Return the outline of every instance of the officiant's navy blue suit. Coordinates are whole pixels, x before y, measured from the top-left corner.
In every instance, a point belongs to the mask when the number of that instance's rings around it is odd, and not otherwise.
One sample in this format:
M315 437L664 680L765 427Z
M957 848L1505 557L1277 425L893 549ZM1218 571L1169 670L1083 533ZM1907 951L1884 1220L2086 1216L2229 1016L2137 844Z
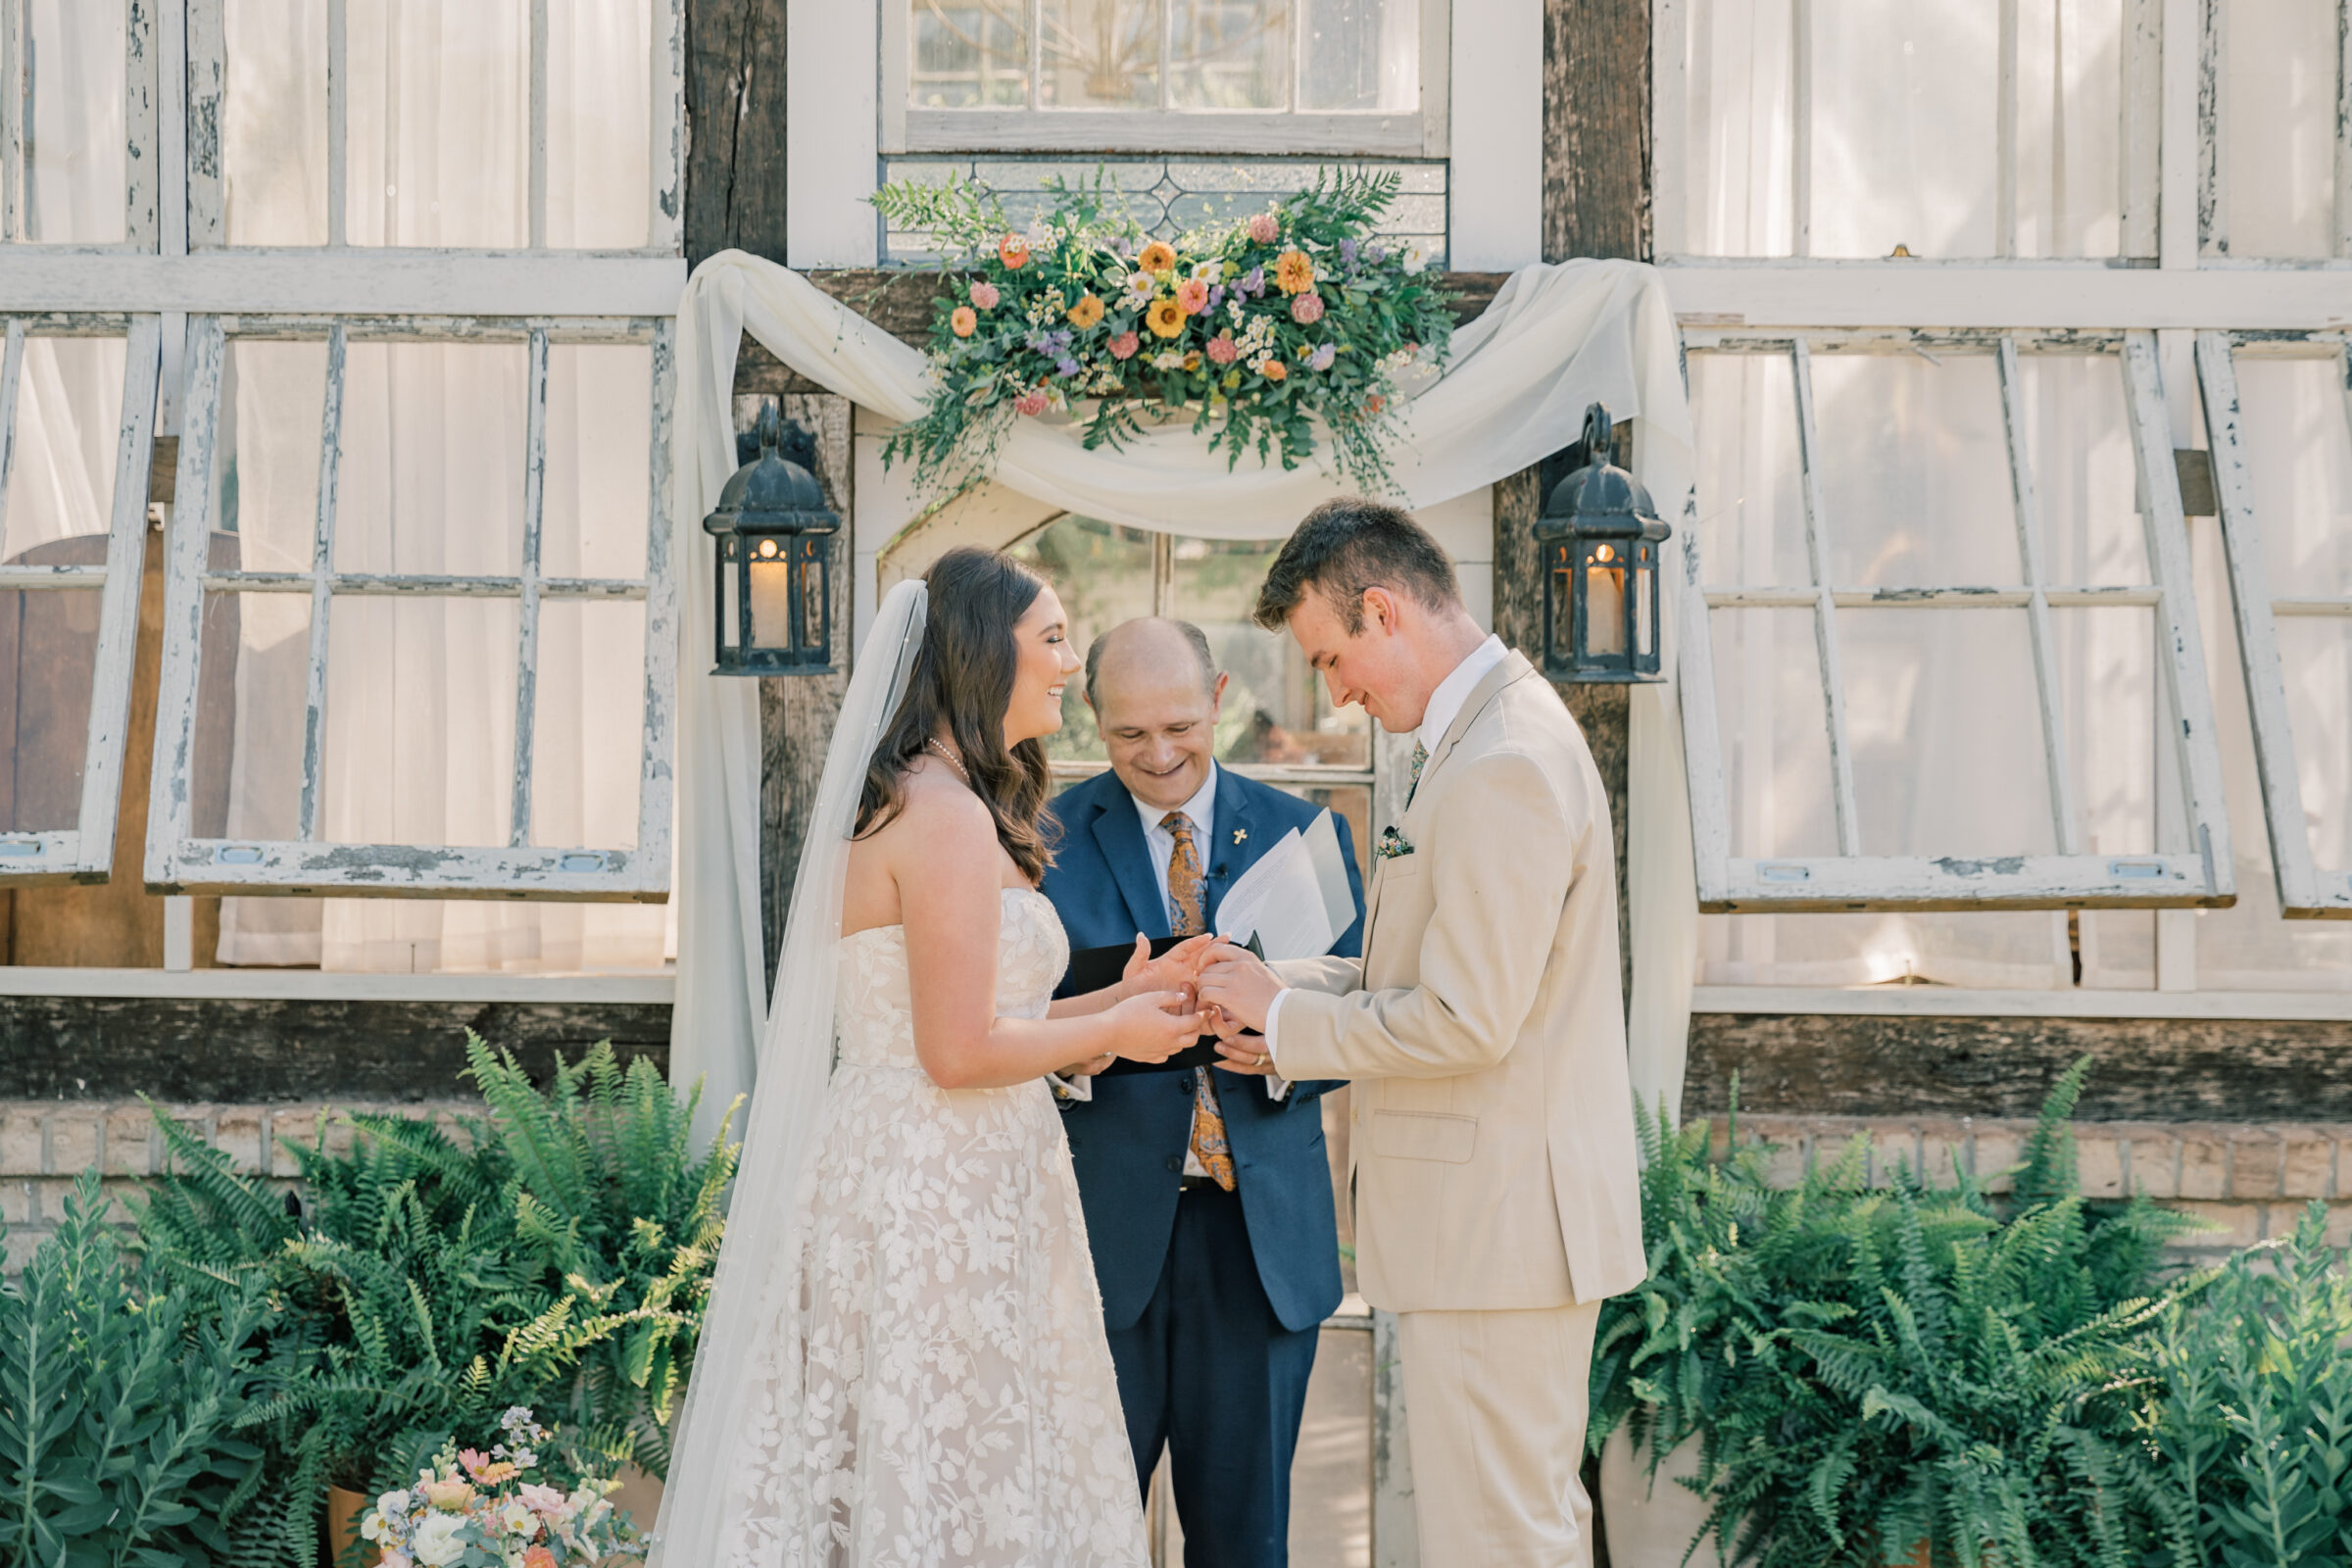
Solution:
M1213 1074L1235 1170L1235 1194L1183 1174L1193 1119L1195 1074L1179 1071L1095 1078L1090 1101L1062 1104L1140 1487L1147 1487L1164 1442L1169 1447L1189 1568L1278 1568L1287 1561L1288 1482L1320 1322L1342 1301L1334 1204L1318 1099L1337 1082L1298 1082L1278 1102L1255 1075ZM1169 936L1171 924L1135 801L1114 773L1104 772L1059 795L1056 861L1042 882L1076 950ZM1200 843L1208 921L1234 880L1292 829L1308 827L1319 808L1282 791L1220 768L1208 831ZM1332 951L1346 956L1361 953L1363 895L1348 822L1335 817L1357 917Z

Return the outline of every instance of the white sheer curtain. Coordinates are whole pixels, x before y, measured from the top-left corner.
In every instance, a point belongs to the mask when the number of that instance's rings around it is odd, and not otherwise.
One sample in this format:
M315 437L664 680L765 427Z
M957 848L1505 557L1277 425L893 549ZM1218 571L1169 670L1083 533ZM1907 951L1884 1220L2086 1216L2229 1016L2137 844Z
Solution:
M1899 245L1922 257L1984 257L1998 252L1998 31L1995 8L1982 0L1811 0L1808 105L1799 103L1796 18L1791 0L1690 0L1688 24L1685 243L1695 254L1883 257ZM2019 0L2015 254L2050 257L2114 255L2119 244L2122 0ZM1804 171L1811 189L1805 245L1798 245L1797 172L1800 122L1808 134Z
M319 832L329 842L499 845L509 838L518 612L515 600L339 598L330 626ZM353 0L347 230L350 244L441 247L517 247L527 237L528 8L517 0ZM335 564L339 571L514 574L519 567L528 357L520 344L354 342L346 368ZM467 901L227 899L220 961L392 971L652 967L674 950L674 921L663 907ZM540 611L531 841L622 847L635 842L643 686L643 607L556 601ZM649 11L643 0L580 0L551 27L548 242L555 246L635 247L647 235ZM639 576L645 567L651 360L642 346L556 346L550 356L542 569L552 575ZM223 133L232 243L318 244L327 237L323 26L300 0L229 0L230 99ZM248 568L308 570L315 525L324 345L237 342L224 394L221 506ZM289 838L297 829L310 610L300 596L243 596L229 833Z

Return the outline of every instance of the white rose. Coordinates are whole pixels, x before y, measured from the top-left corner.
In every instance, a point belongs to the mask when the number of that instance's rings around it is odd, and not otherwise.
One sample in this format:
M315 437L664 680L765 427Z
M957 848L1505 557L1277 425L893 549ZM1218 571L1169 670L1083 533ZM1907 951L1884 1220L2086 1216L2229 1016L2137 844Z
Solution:
M458 1537L466 1522L458 1516L437 1513L427 1517L416 1529L411 1544L411 1553L416 1560L429 1568L450 1568L466 1550L466 1544Z

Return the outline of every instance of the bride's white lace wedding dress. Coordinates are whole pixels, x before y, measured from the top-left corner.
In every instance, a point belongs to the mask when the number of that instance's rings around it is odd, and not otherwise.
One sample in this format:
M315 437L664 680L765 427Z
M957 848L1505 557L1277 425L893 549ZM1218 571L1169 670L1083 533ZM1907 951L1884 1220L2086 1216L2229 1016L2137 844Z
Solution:
M1148 1560L1138 1495L1067 1144L1046 1084L950 1092L937 1087L915 1057L904 931L896 925L856 932L839 943L838 1056L814 1156L796 1189L792 1244L765 1274L760 1355L739 1374L751 1383L745 1432L727 1482L723 1562L774 1568L1141 1568ZM1067 940L1050 901L1028 889L1003 892L997 1007L1005 1016L1041 1017L1068 959Z

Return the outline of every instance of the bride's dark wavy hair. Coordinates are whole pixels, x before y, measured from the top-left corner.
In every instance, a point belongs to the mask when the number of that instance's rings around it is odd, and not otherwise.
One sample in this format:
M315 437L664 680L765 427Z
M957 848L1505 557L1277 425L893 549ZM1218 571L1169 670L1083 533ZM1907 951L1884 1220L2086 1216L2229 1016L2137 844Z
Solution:
M924 576L929 596L924 634L905 694L869 763L854 836L862 839L894 821L905 807L907 772L935 735L947 730L974 789L994 817L998 839L1025 878L1034 883L1052 863L1049 763L1041 741L1033 738L1007 749L1003 734L1018 662L1013 629L1047 585L1044 577L1000 552L960 547L942 556Z

